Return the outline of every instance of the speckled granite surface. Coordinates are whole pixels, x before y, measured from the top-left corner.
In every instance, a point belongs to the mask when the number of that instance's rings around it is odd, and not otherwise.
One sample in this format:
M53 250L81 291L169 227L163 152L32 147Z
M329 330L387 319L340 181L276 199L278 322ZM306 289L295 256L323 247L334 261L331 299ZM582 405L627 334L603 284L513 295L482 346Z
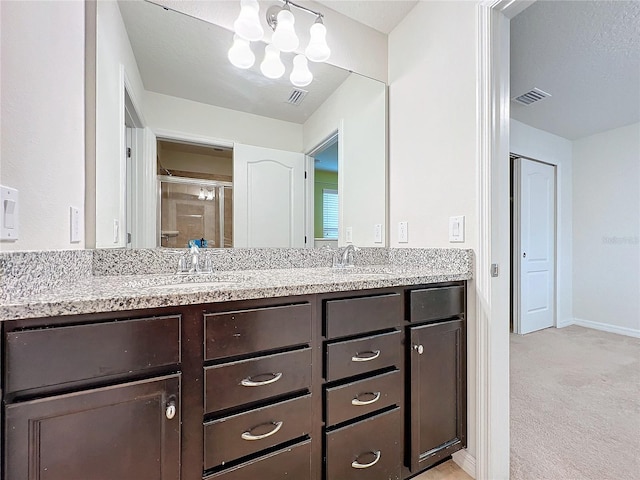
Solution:
M224 270L272 269L330 267L333 257L338 250L329 248L312 249L276 248L239 248L237 249L200 249L201 256L210 258L215 271ZM178 259L186 253L186 249L168 249L96 249L93 259L93 272L95 276L112 275L171 274L176 272ZM355 260L356 265L387 264L389 259L389 248L362 248L357 253Z
M286 258L281 250L275 256L263 248L254 263L258 265L277 265L284 261L288 268L239 268L250 263L250 258L244 258L229 268L210 275L191 275L183 276L167 273L136 275L121 274L127 270L118 264L118 275L89 275L86 262L91 262L92 253L68 256L80 260L80 265L69 278L65 278L67 259L64 254L52 253L58 267L35 268L28 261L30 256L0 254L0 264L9 277L27 275L31 272L49 272L55 278L40 282L37 289L25 288L30 282L14 278L4 279L0 320L114 311L284 296L389 287L470 279L472 275L472 252L468 250L450 250L410 249L400 252L395 249L363 249L358 255L370 250L370 259L379 262L363 266L364 255L358 258L358 266L342 271L329 267L331 254L323 266L304 267L304 261L315 262L320 253L309 250L305 253L290 251L291 256ZM117 263L128 262L119 254L103 250L94 253ZM173 252L137 251L138 255L157 255L160 263L165 262L164 256ZM397 255L397 263L388 261ZM45 263L44 257L37 258Z
M58 251L44 251L4 252L0 253L0 304L10 302L12 298L34 294L68 285L85 282L92 277L92 260L93 254L91 250L62 250Z

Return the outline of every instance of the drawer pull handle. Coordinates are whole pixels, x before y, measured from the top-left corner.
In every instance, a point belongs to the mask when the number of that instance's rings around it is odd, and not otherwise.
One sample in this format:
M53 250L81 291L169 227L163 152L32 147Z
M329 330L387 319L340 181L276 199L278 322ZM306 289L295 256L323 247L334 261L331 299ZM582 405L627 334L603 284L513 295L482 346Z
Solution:
M264 439L273 435L277 433L281 428L284 422L280 421L278 422L271 422L270 424L274 425L274 428L270 431L264 434L260 435L254 435L249 431L242 433L241 438L248 441L254 441Z
M176 406L174 401L172 401L167 404L165 413L166 417L166 418L170 420L174 418L176 413Z
M269 373L274 377L270 379L263 381L253 381L251 376L244 379L240 382L241 385L247 387L255 387L268 385L276 382L281 379L283 374L280 372L276 373Z
M355 356L352 357L352 362L366 362L371 361L377 359L380 355L381 351L379 350L375 350L377 351L362 352L358 352ZM359 356L363 354L373 354L373 355L365 357Z
M367 464L365 464L359 463L357 459L351 464L352 468L359 469L364 469L369 468L375 465L380 460L381 456L381 451L378 451L374 452L370 452L375 455L375 459L371 462Z
M368 392L374 396L375 397L371 400L366 401L362 401L357 397L355 398L351 401L352 405L357 406L363 406L370 405L376 402L380 399L381 395L381 392Z

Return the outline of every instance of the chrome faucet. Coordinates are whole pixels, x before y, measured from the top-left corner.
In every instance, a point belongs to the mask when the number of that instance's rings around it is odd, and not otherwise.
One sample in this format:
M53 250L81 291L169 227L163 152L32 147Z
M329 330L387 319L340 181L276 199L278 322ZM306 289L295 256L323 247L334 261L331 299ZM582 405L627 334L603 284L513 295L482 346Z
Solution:
M185 255L181 256L178 262L178 274L212 273L211 258L201 258L200 248L196 245L192 244Z
M195 243L191 245L190 250L191 260L189 273L195 273L199 272L200 268L200 249Z
M360 250L359 248L352 244L347 245L339 256L337 252L333 262L333 266L337 268L345 268L354 266L353 261L354 255L355 257L355 252Z

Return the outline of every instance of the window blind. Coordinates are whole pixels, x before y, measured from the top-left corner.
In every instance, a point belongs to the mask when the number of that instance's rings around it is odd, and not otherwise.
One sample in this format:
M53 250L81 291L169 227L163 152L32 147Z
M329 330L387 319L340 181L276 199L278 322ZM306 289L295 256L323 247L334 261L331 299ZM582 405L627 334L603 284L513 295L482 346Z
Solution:
M338 239L338 191L334 189L323 189L323 238L330 239Z

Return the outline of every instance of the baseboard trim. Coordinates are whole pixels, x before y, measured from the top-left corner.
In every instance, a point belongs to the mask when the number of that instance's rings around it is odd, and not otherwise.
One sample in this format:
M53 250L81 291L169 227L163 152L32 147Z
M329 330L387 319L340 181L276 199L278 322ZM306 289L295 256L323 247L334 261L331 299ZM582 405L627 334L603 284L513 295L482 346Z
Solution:
M558 321L556 325L556 328L564 328L575 324L575 322L573 318L569 318L561 321Z
M573 324L584 327L627 336L638 338L640 338L640 329L634 329L625 327L621 327L609 324L598 322L591 321L578 318L573 318Z
M457 452L453 453L452 458L455 463L459 466L470 476L474 479L476 478L476 459L468 453L466 449L464 449Z

